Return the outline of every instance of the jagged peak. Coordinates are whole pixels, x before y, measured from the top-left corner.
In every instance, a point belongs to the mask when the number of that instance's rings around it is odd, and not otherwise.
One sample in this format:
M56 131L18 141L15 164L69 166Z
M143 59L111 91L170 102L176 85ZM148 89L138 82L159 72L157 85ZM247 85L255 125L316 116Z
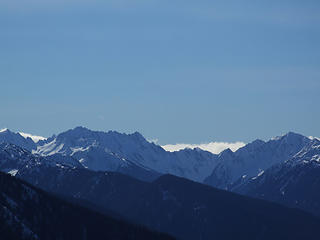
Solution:
M290 131L289 132L280 136L278 136L270 139L273 141L281 140L290 139L299 139L308 138L304 136L304 135Z
M52 142L55 138L59 140L74 140L82 138L84 139L88 138L93 139L97 139L95 140L99 141L105 138L111 138L118 139L120 141L124 138L130 138L135 141L143 142L147 142L147 141L143 136L143 135L138 132L136 132L129 134L124 133L120 133L117 131L112 130L105 132L107 131L100 131L92 130L82 126L78 126L78 127L73 128L59 134L55 137L51 137L50 139Z
M0 130L0 134L10 135L14 134L15 135L19 133L14 132L7 128L4 128Z
M45 140L46 139L45 137L33 135L28 133L20 132L14 132L8 129L9 128L5 128L0 130L0 134L4 135L5 136L12 136L18 137L22 139L25 139L29 141L33 141L35 143L41 140Z
M72 136L77 137L78 137L84 134L92 133L94 131L92 131L85 127L81 126L78 126L72 129L67 130L57 135L57 138L72 137Z
M290 131L288 133L283 136L289 138L295 137L304 138L306 137L301 134Z
M71 130L80 131L85 131L89 130L89 129L83 126L77 126Z
M145 141L145 139L141 133L137 131L133 132L135 133L129 134L130 135L140 139L144 139Z
M46 140L47 138L40 136L33 135L28 133L20 132L17 133L19 134L23 137L27 139L29 138L36 143L42 140Z
M199 147L194 147L192 150L192 151L197 152L208 152Z
M234 152L229 148L228 148L224 150L219 154L219 157L231 156Z

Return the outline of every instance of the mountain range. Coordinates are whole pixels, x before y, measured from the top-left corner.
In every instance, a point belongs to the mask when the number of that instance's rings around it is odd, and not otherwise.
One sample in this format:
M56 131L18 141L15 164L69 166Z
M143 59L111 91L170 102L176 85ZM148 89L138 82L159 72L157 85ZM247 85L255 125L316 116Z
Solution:
M78 127L42 140L34 141L29 137L25 137L17 133L12 132L8 129L0 131L0 142L12 143L25 149L36 155L50 158L75 167L81 167L95 171L114 171L123 173L138 178L142 180L151 181L163 174L170 174L205 183L215 187L228 190L231 185L245 181L262 174L267 169L277 164L282 163L291 158L316 138L313 139L291 132L282 136L274 138L266 142L258 139L233 152L229 148L218 154L214 154L197 148L193 149L186 149L174 152L165 151L162 147L147 141L140 133L136 132L132 134L123 134L113 131L106 132L96 131L92 131L83 127Z
M170 152L166 151L161 147L153 143L148 142L140 133L136 132L132 134L123 134L113 131L106 132L96 131L92 131L83 127L76 127L76 128L37 142L33 142L31 138L26 138L19 134L6 129L5 131L0 132L0 142L12 143L29 151L36 155L54 158L55 160L60 159L65 163L78 167L79 163L85 168L96 171L115 171L124 173L140 179L149 181L153 180L162 174L167 174L167 173L201 182L209 175L217 163L217 156L209 152L198 149L187 149L176 152Z
M320 217L320 196L317 192L320 186L320 141L316 138L307 137L291 132L268 141L256 140L233 152L229 148L217 155L200 149L186 149L175 152L168 152L158 145L148 142L140 133L124 134L113 131L106 132L92 131L83 127L77 127L46 139L32 139L32 135L15 133L7 129L0 131L0 171L8 173L50 193L68 200L86 202L85 206L103 212L114 211L125 219L144 225L155 230L168 233L180 239L210 239L219 235L218 239L231 239L236 234L241 239L313 239L318 219L294 209L290 210L286 207L301 209ZM296 226L301 226L299 230L300 234L292 230ZM304 225L301 219L310 224L311 228ZM232 225L233 232L225 227ZM254 224L256 231L250 229ZM263 200L276 203L268 203ZM260 236L270 236L265 238Z
M301 149L312 141L310 138L291 132L282 136L274 138L266 142L261 140L256 140L239 149L235 152L232 152L229 148L221 153L218 158L219 162L211 174L211 175L206 178L204 182L212 186L224 189L229 189L231 185L234 185L238 182L242 182L254 177L261 175L264 171L274 165L284 162L292 157L301 150Z
M248 182L233 186L233 191L246 195L277 202L290 207L300 208L308 211L320 217L320 195L318 191L320 184L320 141L317 139L313 139L300 151L291 158L285 161L275 165L268 169L262 174L249 180Z
M14 152L21 153L22 159L30 158L25 167L10 173L36 187L45 190L51 194L70 201L80 203L82 207L88 207L110 217L110 212L114 212L128 221L143 225L150 229L167 233L179 239L234 239L234 235L239 239L317 239L320 232L320 219L299 210L287 208L279 205L213 188L209 186L171 175L165 174L151 182L145 182L120 173L112 172L93 171L83 168L76 168L59 164L38 164L43 158L37 158L30 155L21 148L11 144L2 144L2 148L7 154L7 158L1 156L2 162L16 162L12 157ZM15 192L16 187L8 187Z

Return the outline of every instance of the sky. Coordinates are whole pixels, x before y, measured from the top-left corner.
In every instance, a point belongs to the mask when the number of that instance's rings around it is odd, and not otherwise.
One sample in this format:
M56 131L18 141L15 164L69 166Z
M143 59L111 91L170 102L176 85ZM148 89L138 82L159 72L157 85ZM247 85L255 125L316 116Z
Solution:
M0 0L0 127L47 137L76 126L83 126L96 130L115 130L128 133L138 131L148 139L156 139L160 145L187 144L209 144L213 142L231 143L252 141L257 138L265 140L292 131L309 136L320 136L320 109L319 105L320 83L320 1L271 0L267 1L232 1L118 0L103 1L97 0Z

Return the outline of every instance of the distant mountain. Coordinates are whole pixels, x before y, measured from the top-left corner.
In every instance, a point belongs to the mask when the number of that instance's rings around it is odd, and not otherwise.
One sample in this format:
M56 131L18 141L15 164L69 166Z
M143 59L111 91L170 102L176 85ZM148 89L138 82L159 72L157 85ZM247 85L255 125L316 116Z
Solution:
M304 147L311 142L311 139L296 133L289 132L289 133L283 136L272 139L270 141L266 142L259 140L250 143L234 152L228 149L219 154L217 159L218 163L209 177L204 180L204 183L223 189L229 189L237 184L241 184L253 177L260 175L269 168L276 164L282 163L291 158Z
M57 157L53 158L49 157L44 157L37 155L33 154L27 150L13 144L7 143L0 143L0 167L1 171L9 173L12 175L14 175L22 169L29 169L34 170L38 168L36 167L43 166L54 166L52 167L61 166L68 166L72 167L83 168L81 164L80 164L75 160L71 158L67 157L63 157L59 158Z
M28 173L32 177L35 172L41 171L46 174L46 169L62 169L67 167L81 169L85 169L77 160L73 158L66 155L50 155L45 157L40 155L30 153L30 152L22 148L12 144L6 143L0 143L0 171L8 173L14 176L18 173L20 173L23 171ZM140 178L149 181L156 179L156 178L161 175L153 171L145 170L141 168L129 163L127 167L123 167L122 169L118 169L118 172L140 179Z
M118 220L86 209L82 207L72 204L66 202L31 186L17 179L0 172L0 233L1 239L9 240L26 239L59 239L63 240L76 239L138 239L174 239L166 235L150 231L143 227L130 224L122 220Z
M113 131L106 132L92 131L83 127L77 127L42 141L41 140L36 143L30 139L26 139L19 134L10 132L11 138L5 137L0 132L0 141L15 144L28 150L37 155L48 157L55 160L59 159L63 164L63 160L67 160L69 165L74 159L85 168L96 171L117 171L144 180L151 181L161 175L168 173L184 177L201 182L210 174L217 163L217 155L211 153L200 149L187 149L176 152L167 152L161 147L147 141L140 133L136 132L132 134L123 134ZM24 143L31 141L30 146Z
M15 133L11 131L8 129L3 129L1 130L0 131L0 143L4 142L7 143L11 143L21 147L31 152L32 150L36 150L37 146L35 142L29 137L25 137L23 136L19 133Z
M320 187L320 141L315 138L307 144L304 148L291 158L284 162L276 165L270 168L260 175L251 179L247 182L239 185L234 186L232 190L239 193L280 203L292 207L300 208L316 215L320 216L320 195L319 191Z
M145 225L152 229L172 235L180 239L234 239L234 235L239 239L317 239L320 232L320 223L318 219L300 211L283 207L279 205L254 199L217 189L181 178L170 175L165 175L150 183L146 182L115 172L92 171L82 167L76 167L55 161L46 157L35 155L17 146L3 142L0 146L0 170L5 171L38 187L55 194L70 199L77 199L91 204L103 212L108 209L117 213L136 223Z
M112 171L122 173L144 181L152 182L160 176L168 173L200 182L219 188L255 197L277 202L287 206L300 208L320 216L320 208L318 198L316 194L318 163L311 159L316 159L319 154L313 146L318 144L318 138L310 138L291 132L282 136L274 138L268 141L256 140L239 149L235 153L228 149L217 155L198 149L186 149L175 152L168 152L153 143L149 143L140 133L128 134L121 134L113 131L107 132L92 131L82 127L78 127L47 139L38 139L35 143L30 137L15 133L7 129L0 131L0 170L15 175L19 173L25 179L29 179L32 184L38 184L31 180L36 172L40 172L44 175L49 175L54 179L64 172L63 168L89 169L97 172ZM41 177L41 181L47 181L57 185L57 180L48 181ZM44 189L51 189L51 186L43 186ZM281 191L285 184L287 191ZM303 187L306 181L309 187Z

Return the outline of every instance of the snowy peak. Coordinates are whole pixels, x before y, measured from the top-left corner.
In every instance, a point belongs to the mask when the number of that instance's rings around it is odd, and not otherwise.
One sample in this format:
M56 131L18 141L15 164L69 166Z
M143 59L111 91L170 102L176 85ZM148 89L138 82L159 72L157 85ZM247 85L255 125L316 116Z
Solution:
M15 133L11 131L8 129L2 129L0 132L0 143L3 142L14 144L30 151L31 151L34 149L36 149L36 143L29 137L25 137L23 136L19 133Z
M320 141L316 139L313 139L308 143L297 153L291 158L283 162L276 164L265 170L263 174L255 177L241 184L236 184L230 188L233 191L246 195L280 203L289 207L300 208L313 214L320 216L320 208L319 204L320 198L320 194L317 193L320 186Z
M0 130L0 142L6 142L14 144L23 148L37 155L40 155L69 165L80 166L96 171L118 171L123 172L123 168L129 171L149 172L153 171L162 174L171 174L182 177L188 178L195 181L202 182L206 179L206 183L218 187L224 188L240 179L244 176L248 179L256 176L275 164L281 163L291 158L300 151L312 141L311 139L302 135L292 132L286 134L272 139L266 142L258 139L248 144L234 152L230 149L226 149L218 155L205 151L199 148L191 149L185 149L175 152L167 152L161 147L153 143L148 142L139 132L128 134L111 131L106 132L100 131L93 131L87 128L79 126L61 133L56 136L55 135L47 139L23 133L14 133L7 129Z
M258 175L267 169L276 164L282 163L291 158L307 145L310 143L310 139L302 135L290 132L282 136L274 138L266 142L260 140L256 140L239 149L233 153L229 150L226 150L221 153L218 158L218 164L215 168L212 173L205 181L206 183L216 187L224 188L224 189L236 182L242 182L244 178L249 179Z
M10 135L15 133L11 131L7 128L3 128L5 129L1 129L0 132L1 135Z
M2 128L4 129L0 129L0 133L8 131L8 129L6 128Z
M23 169L35 169L41 166L58 166L56 165L62 166L81 167L81 165L72 159L67 158L61 159L63 158L56 158L44 157L37 155L33 154L27 150L16 145L9 143L0 143L0 171L6 172L15 171L15 173Z
M63 143L67 147L87 147L93 144L97 144L105 146L113 146L117 145L126 144L126 145L131 144L146 143L147 141L140 133L136 132L132 134L127 134L121 133L114 131L105 132L99 131L93 131L88 129L84 127L78 127L59 134L57 137L52 139L52 141L57 140L55 141L59 143Z
M30 168L32 167L40 164L40 158L33 155L31 153L24 149L20 147L10 143L0 143L0 171L6 172L15 175L19 172L19 170L26 168Z
M267 142L267 146L270 146L273 150L275 154L277 154L283 158L282 162L292 157L306 146L312 141L311 139L300 134L294 133L295 132L290 132L280 137L278 137Z
M42 141L46 140L46 138L41 136L38 136L22 132L19 132L20 135L27 139L28 138L32 139L34 141L32 142L39 143L37 142Z
M297 164L314 163L320 164L320 141L317 139L313 139L300 151L291 159L288 160L287 163L295 165Z
M142 134L136 131L137 132L132 133L134 134L129 134L129 136L133 137L137 140L141 142L147 141L143 136Z
M18 132L16 133L11 131L7 128L5 128L0 130L0 136L8 136L6 137L10 136L14 136L19 137L21 136L28 140L30 139L35 143L39 142L40 141L46 140L46 138L41 136L38 136L27 133L22 132Z
M66 156L70 156L78 161L86 168L97 171L115 171L133 164L141 168L161 173L168 173L192 179L192 180L201 181L210 174L216 164L216 155L200 149L189 150L189 149L171 153L166 151L161 147L153 143L148 142L138 131L131 134L120 133L115 131L104 132L100 131L92 131L83 127L78 127L69 130L38 144L36 153L45 156L55 156L59 155Z

